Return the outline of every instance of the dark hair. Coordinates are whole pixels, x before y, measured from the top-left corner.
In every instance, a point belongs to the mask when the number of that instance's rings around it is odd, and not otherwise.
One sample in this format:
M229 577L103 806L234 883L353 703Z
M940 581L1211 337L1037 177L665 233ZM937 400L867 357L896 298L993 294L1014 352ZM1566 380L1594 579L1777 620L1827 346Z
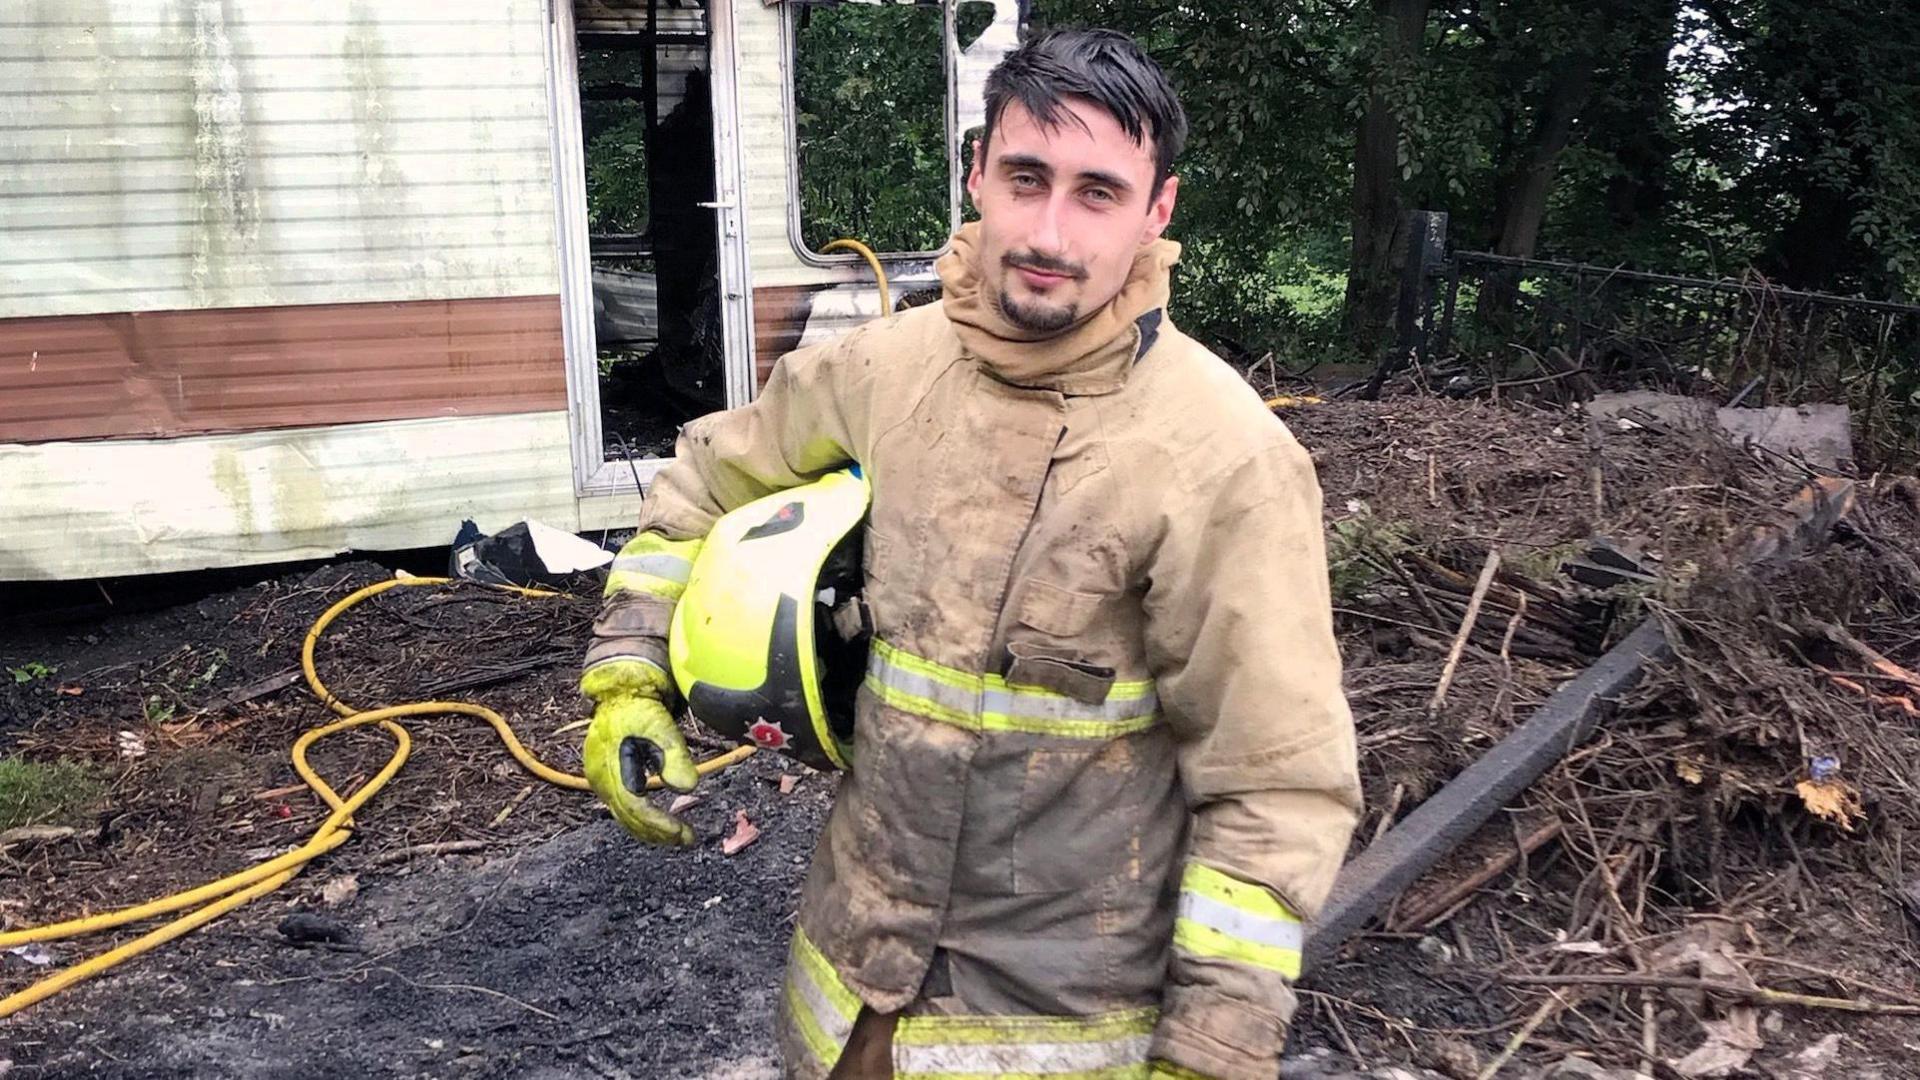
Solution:
M1173 88L1162 69L1127 34L1105 29L1054 30L1009 52L987 77L984 90L985 124L981 142L983 153L1006 106L1015 100L1044 127L1055 127L1062 121L1064 97L1086 98L1112 116L1138 145L1151 137L1157 162L1152 193L1157 196L1186 140L1187 120Z

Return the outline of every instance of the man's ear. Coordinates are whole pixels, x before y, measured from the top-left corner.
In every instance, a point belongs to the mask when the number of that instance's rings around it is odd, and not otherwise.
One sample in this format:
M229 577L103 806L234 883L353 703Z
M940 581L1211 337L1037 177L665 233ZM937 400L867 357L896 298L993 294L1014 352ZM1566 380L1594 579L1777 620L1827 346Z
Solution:
M1179 179L1178 175L1169 175L1149 207L1141 241L1143 245L1157 240L1168 226L1177 198Z
M966 181L966 188L969 196L977 210L979 204L978 192L983 176L984 145L981 139L974 139L972 146L972 162Z

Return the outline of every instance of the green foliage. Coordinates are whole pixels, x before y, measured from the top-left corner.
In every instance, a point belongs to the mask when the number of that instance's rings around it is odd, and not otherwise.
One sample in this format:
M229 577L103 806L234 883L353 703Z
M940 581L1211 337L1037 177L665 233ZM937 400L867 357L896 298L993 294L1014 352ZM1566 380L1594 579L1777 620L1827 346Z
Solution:
M166 723L176 715L177 707L173 702L160 695L156 694L148 696L143 702L143 716L148 724L155 725Z
M0 758L0 831L17 826L55 821L77 815L102 796L105 786L87 765L66 759L42 763L16 756Z
M1559 569L1564 562L1582 553L1586 545L1583 541L1571 541L1560 544L1540 547L1515 546L1509 549L1503 556L1503 563L1514 571L1532 580L1543 583L1553 583L1559 581Z
M1334 521L1329 527L1327 555L1332 596L1336 605L1349 603L1371 589L1383 578L1391 574L1391 565L1411 544L1411 530L1406 524L1382 519L1364 509L1351 516Z
M816 250L836 238L851 237L878 251L928 251L944 245L951 227L945 115L947 90L941 11L936 7L850 4L798 7L794 89L798 146L801 231L806 247Z
M593 232L636 233L645 231L649 218L648 187L644 116L635 111L633 115L622 118L596 135L587 146L587 193L590 228Z
M45 679L51 676L56 672L58 668L35 661L29 661L18 667L10 667L6 669L15 684L25 684Z
M1216 347L1253 356L1275 348L1289 367L1339 355L1341 340L1325 306L1330 284L1347 271L1358 124L1373 94L1388 103L1397 133L1394 167L1401 206L1449 211L1451 242L1470 251L1490 246L1511 177L1537 164L1554 177L1534 252L1542 256L1702 276L1736 276L1751 265L1784 283L1895 299L1920 289L1920 78L1920 7L1849 0L1815 6L1791 0L1623 0L1599 5L1573 0L1433 0L1422 45L1411 53L1389 47L1388 3L1285 0L1258 9L1224 0L1035 0L1034 26L1102 25L1132 33L1171 75L1193 120L1172 236L1187 245L1175 302L1183 327ZM1557 88L1575 111L1565 148L1534 160ZM1592 77L1562 85L1576 67Z
M586 185L590 231L597 232L634 233L645 231L649 218L645 112L637 88L645 86L642 56L636 51L584 50L580 57L580 80L583 88L582 123L585 141ZM633 98L601 99L591 92L621 87L632 88Z

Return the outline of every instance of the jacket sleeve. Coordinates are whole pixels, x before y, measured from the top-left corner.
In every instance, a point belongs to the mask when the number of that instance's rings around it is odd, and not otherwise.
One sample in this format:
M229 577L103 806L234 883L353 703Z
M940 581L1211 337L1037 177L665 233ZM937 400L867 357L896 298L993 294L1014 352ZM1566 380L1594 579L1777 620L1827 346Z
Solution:
M1354 729L1340 683L1340 661L1333 632L1319 487L1308 455L1282 427L1260 447L1181 488L1193 494L1192 513L1169 522L1150 560L1146 599L1148 654L1165 714L1174 728L1181 781L1192 817L1189 849L1181 877L1169 979L1151 1054L1160 1061L1218 1080L1272 1080L1295 1002L1291 984L1299 976L1304 922L1319 911L1341 863L1360 810Z
M865 419L859 401L867 369L854 360L869 329L879 324L871 323L833 341L790 353L777 360L760 395L750 404L702 417L681 428L673 461L655 477L643 506L639 527L676 541L703 537L719 516L758 497L810 482L853 461Z
M666 639L672 611L682 592L706 532L720 515L763 495L804 484L852 461L864 420L862 409L848 407L860 394L860 380L849 378L852 357L866 328L832 341L788 354L776 362L760 395L750 404L697 419L681 428L674 459L657 475L643 503L637 535L620 551L612 566L584 666L587 673L618 661L632 661L668 671ZM619 683L584 681L582 687Z

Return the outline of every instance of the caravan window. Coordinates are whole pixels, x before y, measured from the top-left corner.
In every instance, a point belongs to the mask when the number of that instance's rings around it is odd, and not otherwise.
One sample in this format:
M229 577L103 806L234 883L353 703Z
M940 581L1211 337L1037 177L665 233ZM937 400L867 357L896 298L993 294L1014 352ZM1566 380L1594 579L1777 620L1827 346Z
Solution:
M954 130L953 63L947 47L950 4L935 3L812 2L788 4L792 71L793 236L797 247L809 257L836 238L852 238L881 253L930 253L942 248L959 220L957 161L959 133ZM959 4L962 40L982 8L990 22L992 4Z

